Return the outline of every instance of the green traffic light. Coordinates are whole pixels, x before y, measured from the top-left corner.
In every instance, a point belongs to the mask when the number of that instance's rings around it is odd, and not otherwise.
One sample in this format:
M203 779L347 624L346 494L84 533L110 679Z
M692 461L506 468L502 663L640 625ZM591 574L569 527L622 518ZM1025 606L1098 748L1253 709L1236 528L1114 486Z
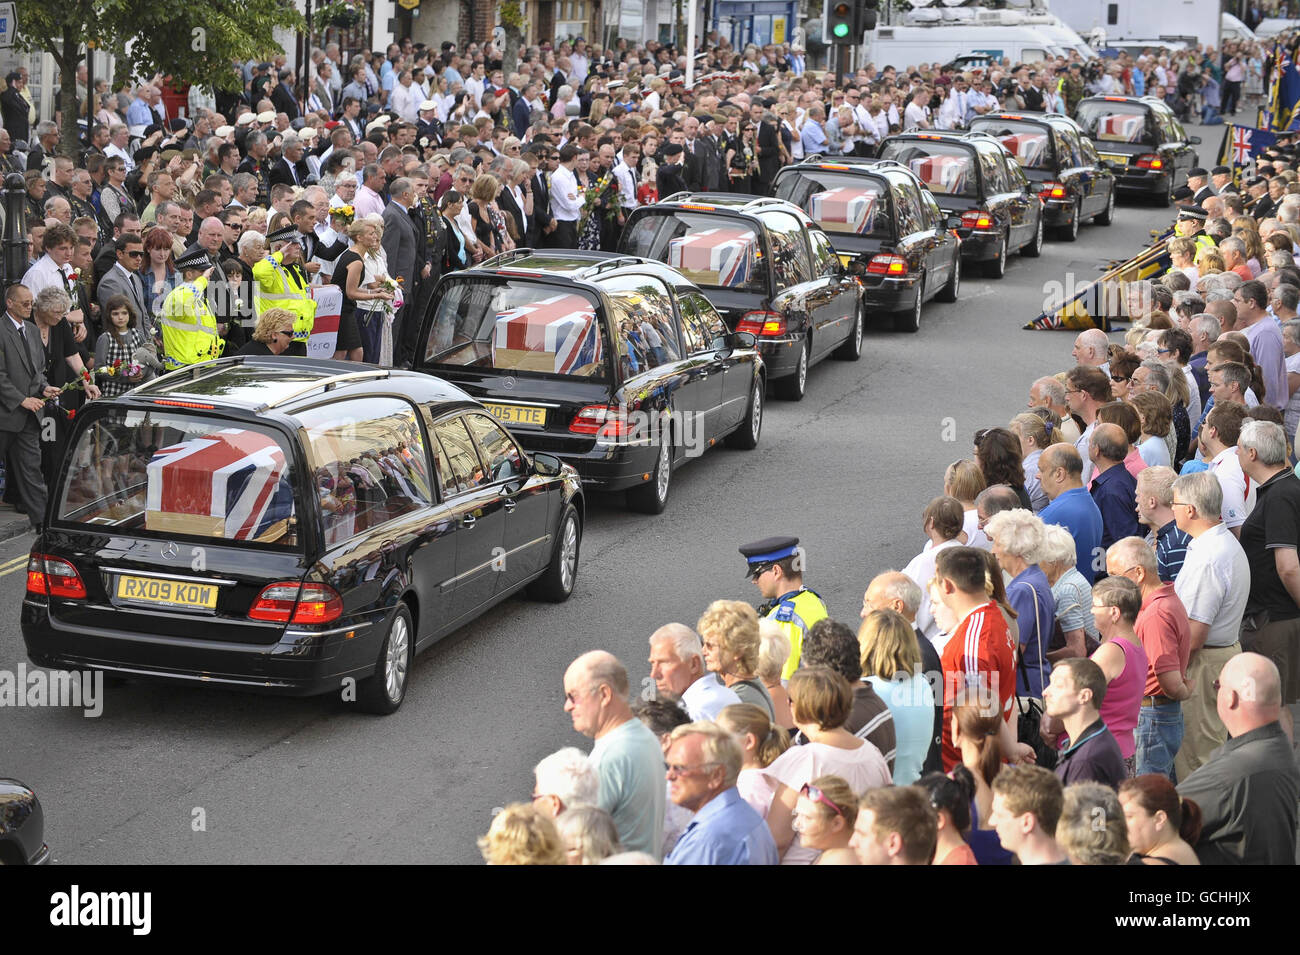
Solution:
M848 24L840 23L834 26L832 31L835 37L840 38L846 37L850 32Z

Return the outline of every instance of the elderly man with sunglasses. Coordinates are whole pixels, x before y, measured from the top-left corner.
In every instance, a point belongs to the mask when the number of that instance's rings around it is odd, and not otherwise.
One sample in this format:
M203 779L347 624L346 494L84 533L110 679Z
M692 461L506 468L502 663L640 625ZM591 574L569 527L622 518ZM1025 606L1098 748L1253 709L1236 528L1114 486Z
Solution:
M736 782L742 763L742 752L732 736L714 723L696 722L674 728L666 754L669 794L674 803L693 812L694 816L664 862L671 865L778 865L779 855L771 832L763 818L737 793Z

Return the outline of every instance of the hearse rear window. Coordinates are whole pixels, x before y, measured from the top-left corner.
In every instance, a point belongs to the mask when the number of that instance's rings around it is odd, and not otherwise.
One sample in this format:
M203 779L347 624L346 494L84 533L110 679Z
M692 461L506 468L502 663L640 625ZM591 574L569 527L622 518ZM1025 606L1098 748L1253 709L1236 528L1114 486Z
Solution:
M745 291L763 291L766 283L760 236L748 221L730 216L672 210L643 216L636 221L624 237L623 246L627 253L665 262L699 287L724 288Z
M1146 139L1146 127L1147 111L1144 106L1119 102L1095 101L1080 104L1076 118L1088 136L1099 142L1110 142L1140 144Z
M195 415L115 409L81 432L68 454L68 464L58 500L57 520L144 537L185 537L221 540L292 549L300 544L294 490L297 483L293 457L280 435L268 428Z
M892 238L885 196L886 187L883 181L846 172L813 168L800 168L783 175L777 190L777 196L803 208L827 233L886 239Z
M1051 168L1051 150L1048 129L1029 123L998 119L972 123L971 130L992 135L1011 153L1022 168L1046 170Z
M484 277L459 280L446 287L437 308L425 354L426 361L445 366L462 366L506 372L608 380L608 344L594 298L582 290L532 282Z
M973 153L968 148L937 141L914 140L908 139L887 142L881 154L881 159L891 159L903 163L935 194L970 197L976 197L978 185Z

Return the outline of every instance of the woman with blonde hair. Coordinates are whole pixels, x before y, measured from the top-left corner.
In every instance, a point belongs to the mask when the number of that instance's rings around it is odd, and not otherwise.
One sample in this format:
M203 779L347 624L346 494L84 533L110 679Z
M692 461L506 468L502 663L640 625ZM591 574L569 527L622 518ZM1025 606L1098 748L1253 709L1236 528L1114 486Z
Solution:
M716 720L717 724L733 736L742 753L742 767L737 779L737 788L740 794L762 817L766 818L775 790L774 784L763 771L791 746L790 733L770 721L762 708L751 703L730 704L720 711Z
M923 671L920 651L914 629L900 614L891 610L872 611L863 619L858 633L863 678L886 703L894 722L896 745L893 779L896 785L908 785L920 778L922 767L934 740L934 716L935 694L927 676Z
M804 785L820 777L833 774L842 777L855 793L890 784L891 777L884 757L874 745L849 733L843 726L852 711L853 691L847 680L829 667L806 667L794 672L789 685L794 721L808 742L792 748L776 759L765 772L775 783L775 792L767 820L784 864L811 864L819 854L817 850L802 846L793 826L794 812Z
M349 347L342 353L350 360L378 363L381 356L387 315L395 294L384 288L384 279L388 277L388 265L385 251L382 246L383 222L377 214L355 219L346 230L352 243L335 264L334 281L343 287L345 301L351 302L359 347ZM350 337L340 338L340 346L350 346L354 343ZM340 331L344 330L341 320Z
M1022 456L1022 465L1024 472L1024 486L1034 513L1040 512L1051 501L1041 487L1038 464L1042 451L1055 442L1054 430L1039 414L1025 412L1016 415L1009 424L1009 429L1019 439Z
M771 697L757 675L761 643L758 614L752 606L742 601L719 600L713 602L697 622L696 631L700 634L705 665L721 679L742 701L762 707L770 719L774 719L774 709Z
M826 775L815 779L801 787L792 820L792 825L803 847L820 853L813 865L859 865L856 852L849 845L857 818L859 802L857 795L844 779L835 775Z
M1200 277L1208 275L1221 273L1226 271L1222 255L1217 249L1201 247L1193 260Z
M983 473L978 465L973 460L959 460L949 465L945 472L943 483L943 493L958 500L962 506L964 514L963 530L965 535L964 543L969 546L987 549L990 545L987 537L979 526L979 519L975 502L977 497L987 486Z
M593 806L579 806L564 810L554 822L568 865L594 865L622 851L616 827L609 812Z
M790 711L789 698L781 677L786 662L790 656L791 644L780 624L770 618L760 618L760 650L757 674L772 699L775 724L785 730L793 730L794 726Z
M488 865L565 865L565 854L554 822L530 804L514 803L506 807L493 818L487 834L478 840L478 847Z

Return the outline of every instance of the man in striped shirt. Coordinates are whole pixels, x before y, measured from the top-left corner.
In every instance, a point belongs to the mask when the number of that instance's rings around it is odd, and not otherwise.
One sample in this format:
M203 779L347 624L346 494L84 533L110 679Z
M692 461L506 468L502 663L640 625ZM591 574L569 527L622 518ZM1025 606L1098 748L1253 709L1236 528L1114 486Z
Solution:
M952 740L952 713L955 706L978 705L987 713L991 707L1005 719L1011 714L1016 683L1014 644L998 604L990 599L986 590L987 564L980 550L968 547L947 548L939 555L931 588L932 600L941 605L951 619L953 635L945 646L942 656L944 679L943 770L949 771L961 760L960 752Z
M1153 531L1158 576L1161 581L1169 583L1175 579L1183 564L1190 537L1177 526L1172 507L1173 496L1172 485L1177 476L1170 467L1157 466L1144 469L1137 475L1136 504L1140 522Z

